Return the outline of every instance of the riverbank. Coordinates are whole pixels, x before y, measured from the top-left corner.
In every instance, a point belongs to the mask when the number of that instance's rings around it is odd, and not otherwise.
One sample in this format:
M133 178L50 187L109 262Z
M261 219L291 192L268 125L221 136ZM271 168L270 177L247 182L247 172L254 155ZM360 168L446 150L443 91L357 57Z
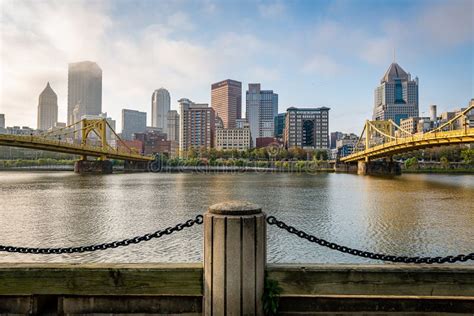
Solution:
M163 167L159 173L310 173L332 173L337 172L332 168L306 169L286 169L276 168L254 167L237 167L215 166L179 166L175 167ZM74 166L37 166L35 167L24 167L0 168L0 171L18 171L22 172L33 171L42 171L40 172L49 171L53 172L66 171L74 171ZM148 170L126 170L121 166L114 166L113 171L116 172L148 172Z
M460 168L458 169L419 169L415 170L411 169L402 169L402 173L411 174L474 174L474 168L470 169L464 168Z
M165 166L159 173L244 173L248 172L253 173L327 173L348 173L341 170L335 170L333 167L329 168L279 168L275 167L271 168L259 167L245 167L213 166ZM74 166L70 165L56 165L52 166L29 166L0 168L0 172L4 171L8 171L35 172L33 171L50 172L74 171ZM437 168L417 169L408 169L402 168L402 174L474 174L474 168L441 169ZM149 170L124 170L124 166L114 166L113 168L114 172L143 172Z

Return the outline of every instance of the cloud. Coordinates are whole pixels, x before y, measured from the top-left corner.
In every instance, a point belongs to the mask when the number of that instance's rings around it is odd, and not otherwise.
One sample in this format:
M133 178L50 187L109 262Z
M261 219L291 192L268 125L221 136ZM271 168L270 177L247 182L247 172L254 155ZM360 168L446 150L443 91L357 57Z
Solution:
M456 0L454 1L436 3L429 6L418 15L408 21L403 21L396 19L390 19L384 22L383 28L385 32L386 37L396 39L398 43L404 47L414 49L418 54L422 54L426 51L431 49L437 52L443 49L450 49L466 42L474 42L474 28L473 23L474 3L469 0Z
M305 73L313 73L315 74L329 77L338 75L342 73L344 69L342 65L338 64L334 59L329 56L321 54L314 54L310 60L303 65L302 70Z
M90 3L87 7L75 1L71 2L57 1L50 2L36 1L3 1L2 5L1 52L0 50L2 84L0 94L0 107L2 112L7 112L6 122L20 122L34 126L38 96L48 81L52 83L54 89L65 97L66 82L67 74L64 70L68 62L78 58L85 59L95 57L101 50L101 45L104 41L105 32L113 25L108 16L98 13L105 9L105 4ZM62 116L66 116L64 106L61 110ZM25 113L31 113L29 117L25 119Z
M300 6L290 8L290 2L256 2L254 12L233 12L229 18L222 13L236 7L224 2L205 0L194 2L179 1L123 2L111 1L1 0L0 39L0 113L6 113L7 125L36 125L36 109L38 96L49 80L58 95L60 121L65 121L67 104L67 63L85 60L95 60L103 70L103 110L116 119L120 130L121 109L127 107L150 113L150 100L153 90L163 86L171 91L172 107L176 107L175 101L181 97L188 97L198 102L208 102L210 97L210 83L230 77L242 81L271 81L271 87L280 94L281 104L305 102L305 79L312 75L331 77L375 65L383 71L392 58L392 51L395 46L402 65L408 57L415 61L429 55L433 56L473 41L472 20L472 1L437 2L427 5L414 4L403 16L383 15L375 21L363 21L356 14L370 14L355 10L354 5L347 1L333 2L332 7L313 15L314 19L299 20L299 16L291 16ZM292 26L272 24L271 28L261 26L286 15ZM328 90L321 94L330 104L335 97ZM289 87L303 89L295 97ZM372 85L367 98L372 99ZM351 16L350 22L342 17ZM233 24L227 18L239 22Z
M282 2L278 1L271 3L262 3L258 5L258 9L261 16L265 18L278 18L283 16L285 12L286 7L285 6Z
M461 44L474 41L472 13L474 9L473 1L458 1L442 2L427 6L412 16L407 15L403 18L394 18L382 19L378 31L374 32L372 24L369 29L364 23L357 27L353 23L347 24L333 20L326 19L317 23L307 36L309 38L308 51L313 52L304 56L303 69L307 72L315 71L325 74L337 74L344 65L350 66L349 60L354 60L357 65L361 61L371 65L383 66L392 60L394 50L400 55L414 59L423 58L428 54L436 54L443 50L451 49Z
M187 13L180 11L179 11L170 15L167 20L168 20L167 24L175 31L191 31L195 29L195 27L190 17Z
M202 8L205 13L212 14L216 13L218 9L217 4L212 0L203 0L202 4Z
M6 113L7 125L20 124L36 127L36 109L38 96L48 80L58 95L59 119L65 121L67 109L67 63L85 60L95 60L103 70L103 97L102 110L116 119L120 130L121 108L130 108L150 112L150 102L152 91L163 86L170 90L173 101L184 96L199 102L207 102L210 92L210 83L236 73L236 64L242 65L238 74L249 72L254 58L270 46L254 35L230 32L219 34L207 42L185 39L184 34L196 28L187 12L177 11L157 23L134 29L129 28L134 23L132 14L127 18L126 29L112 17L112 7L106 2L91 6L91 2L73 1L19 1L7 2L2 8L1 52L1 77L9 80L2 80L0 99L0 113ZM277 78L276 71L257 68L257 72L263 78Z
M256 82L266 82L279 80L281 78L280 73L277 69L258 66L254 67L252 67L249 72L248 77L253 79Z

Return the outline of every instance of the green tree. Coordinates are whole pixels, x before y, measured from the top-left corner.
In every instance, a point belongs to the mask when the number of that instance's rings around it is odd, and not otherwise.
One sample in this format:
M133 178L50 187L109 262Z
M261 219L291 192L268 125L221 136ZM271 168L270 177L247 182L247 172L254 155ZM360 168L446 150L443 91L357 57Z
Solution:
M448 169L450 167L450 163L448 157L446 156L442 156L440 159L441 167L445 169Z
M417 169L419 168L418 159L415 157L411 157L413 158L409 158L405 161L405 165L406 169Z
M470 165L474 165L474 149L465 149L461 151L461 157L464 163Z
M192 146L187 152L187 158L189 159L193 159L197 158L197 152Z

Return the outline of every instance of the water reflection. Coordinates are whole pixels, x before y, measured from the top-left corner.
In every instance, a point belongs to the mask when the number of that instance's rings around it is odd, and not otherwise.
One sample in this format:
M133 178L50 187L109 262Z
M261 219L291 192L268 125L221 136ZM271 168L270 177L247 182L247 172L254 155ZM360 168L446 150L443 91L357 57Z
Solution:
M103 176L78 176L68 172L49 173L1 172L0 177L0 206L0 244L31 246L62 246L92 244L139 235L182 222L205 211L209 205L229 199L247 200L261 205L266 212L319 237L356 248L400 255L443 255L472 252L474 215L474 180L474 176L408 175L392 178L366 177L344 174L241 174L118 174ZM176 234L142 244L95 253L54 256L42 256L1 254L0 261L141 262L201 261L202 255L202 227L194 227ZM268 259L272 262L339 262L344 263L375 262L342 254L310 244L271 226L268 230Z

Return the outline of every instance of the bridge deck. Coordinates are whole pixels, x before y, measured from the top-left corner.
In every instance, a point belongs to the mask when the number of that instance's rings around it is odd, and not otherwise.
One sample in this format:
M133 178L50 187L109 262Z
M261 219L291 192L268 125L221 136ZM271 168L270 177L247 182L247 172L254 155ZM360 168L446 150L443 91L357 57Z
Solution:
M129 152L124 150L114 149L113 148L107 149L90 145L74 144L58 140L49 140L39 136L19 135L12 135L0 134L0 146L9 146L33 149L42 150L65 153L77 155L83 155L97 157L106 156L107 158L124 160L139 161L151 161L155 158L149 156L145 156Z
M396 140L372 147L363 151L360 151L339 159L343 162L353 162L366 159L366 158L373 159L387 157L397 154L425 148L429 147L433 147L441 145L447 145L465 143L474 143L474 128L466 128L468 129L429 133L419 134L415 134L411 137L397 138Z

